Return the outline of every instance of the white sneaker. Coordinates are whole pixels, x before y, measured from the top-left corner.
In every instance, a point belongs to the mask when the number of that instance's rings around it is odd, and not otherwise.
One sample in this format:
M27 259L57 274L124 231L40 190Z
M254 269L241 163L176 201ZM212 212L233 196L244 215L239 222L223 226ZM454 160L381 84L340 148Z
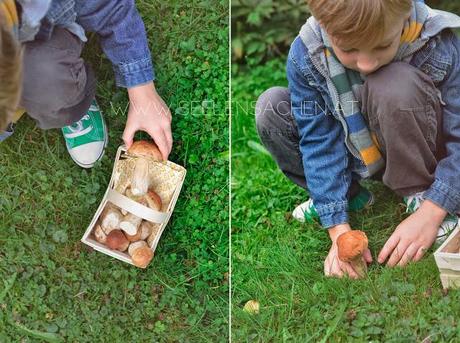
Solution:
M84 168L91 168L95 163L97 161L101 159L103 155L108 142L108 136L107 127L101 112L95 101L93 101L92 105L84 116L78 121L69 126L62 128L62 130L66 144L67 149L71 157L75 162L75 163Z

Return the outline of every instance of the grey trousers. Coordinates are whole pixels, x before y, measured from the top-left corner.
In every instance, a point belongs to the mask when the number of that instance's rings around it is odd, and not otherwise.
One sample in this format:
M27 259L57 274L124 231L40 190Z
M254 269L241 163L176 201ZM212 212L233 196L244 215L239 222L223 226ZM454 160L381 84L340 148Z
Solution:
M361 103L361 110L367 119L370 130L376 134L386 166L374 179L379 179L398 195L405 196L426 190L434 181L434 172L438 161L445 156L445 145L442 138L442 109L438 92L430 77L407 63L395 62L383 67L367 77L357 100ZM271 154L281 170L288 178L301 187L308 189L306 182L299 144L299 135L296 122L292 114L289 89L281 87L273 87L264 92L259 98L256 105L256 127L262 142ZM359 181L355 178L347 196L351 197L359 191Z
M54 31L50 40L46 41L37 40L25 43L24 54L23 87L22 96L20 102L20 107L25 109L30 117L34 119L39 127L43 129L60 128L71 124L81 119L89 108L96 92L96 79L90 67L81 58L83 43L80 39L68 31L57 27Z

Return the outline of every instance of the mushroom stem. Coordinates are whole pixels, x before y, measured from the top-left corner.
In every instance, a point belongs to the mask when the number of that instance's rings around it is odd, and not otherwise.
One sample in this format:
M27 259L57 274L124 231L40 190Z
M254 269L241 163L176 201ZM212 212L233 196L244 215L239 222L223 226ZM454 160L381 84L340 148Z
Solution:
M367 273L367 263L363 260L363 256L361 255L360 255L355 258L351 260L350 259L350 264L351 264L354 270L355 270L359 277L365 277Z

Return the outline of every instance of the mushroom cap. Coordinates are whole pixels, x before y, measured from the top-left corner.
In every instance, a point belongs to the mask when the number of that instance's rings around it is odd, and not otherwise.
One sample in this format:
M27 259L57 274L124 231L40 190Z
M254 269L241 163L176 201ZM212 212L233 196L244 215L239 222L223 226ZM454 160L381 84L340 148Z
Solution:
M361 256L368 247L368 239L366 235L363 231L357 230L352 230L346 232L342 234L337 238L338 254L339 259L345 262L349 262L359 256Z
M140 141L135 141L130 147L127 152L131 155L139 157L149 157L157 161L163 161L163 157L160 151L155 143L150 141L142 140L138 140Z
M131 242L135 242L140 240L141 239L142 231L140 227L141 226L139 226L136 233L133 235L131 235L125 232L124 234L130 243Z
M135 266L139 267L144 268L149 264L153 257L153 252L151 248L147 246L143 246L145 247L141 247L134 250L131 257L133 262Z
M161 198L157 193L150 189L149 189L146 195L146 199L149 207L158 211L161 211L162 207L162 203Z
M136 250L142 247L147 246L149 246L146 244L148 243L143 240L139 240L135 242L133 242L131 243L128 249L128 254L131 256L135 250Z
M111 249L115 250L124 251L128 248L129 244L129 242L125 235L124 235L122 231L117 229L118 230L112 230L107 236L106 241L106 245Z

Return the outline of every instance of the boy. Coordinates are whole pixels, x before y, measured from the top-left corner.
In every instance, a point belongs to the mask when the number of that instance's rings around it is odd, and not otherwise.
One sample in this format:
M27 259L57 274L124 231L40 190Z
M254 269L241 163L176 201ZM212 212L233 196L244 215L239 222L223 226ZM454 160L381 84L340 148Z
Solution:
M97 32L103 50L113 65L117 86L127 88L130 102L127 121L123 135L124 143L129 147L136 131L143 130L150 134L157 144L164 158L167 159L172 147L171 116L169 109L155 90L153 68L144 26L133 1L97 0L90 1L74 0L0 0L0 141L12 134L11 119L17 106L24 108L41 129L61 128L69 154L80 167L89 168L102 157L108 138L105 121L95 101L96 79L91 69L80 57L86 37L85 31Z
M332 244L324 265L325 275L358 277L351 265L338 260L336 240L340 234L351 229L348 220L348 212L361 209L373 204L373 195L359 184L359 180L369 178L379 179L397 194L404 197L410 216L399 224L378 255L378 263L403 266L412 261L418 261L439 235L447 235L457 223L460 210L460 41L449 28L460 27L460 18L454 14L430 9L423 1L401 0L308 0L312 16L302 28L299 35L291 45L287 65L288 89L278 87L269 89L260 96L256 108L256 125L262 141L286 176L303 188L308 188L310 199L296 208L292 215L300 221L318 218L328 231ZM368 250L363 258L370 264L372 258Z

